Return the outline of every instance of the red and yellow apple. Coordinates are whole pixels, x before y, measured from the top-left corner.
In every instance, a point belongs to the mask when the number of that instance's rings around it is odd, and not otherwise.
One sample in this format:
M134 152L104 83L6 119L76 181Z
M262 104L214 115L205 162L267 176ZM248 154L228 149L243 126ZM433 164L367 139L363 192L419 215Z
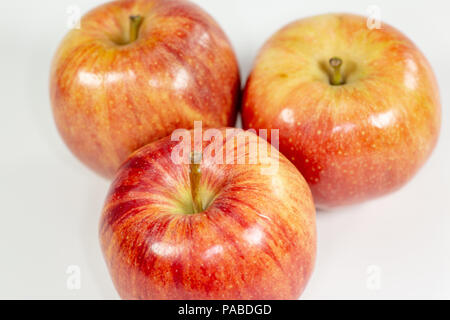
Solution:
M173 156L180 142L167 137L146 146L137 151L121 166L111 187L103 211L99 229L101 246L111 277L120 296L125 299L297 299L303 290L313 269L316 246L315 210L310 189L298 170L274 148L266 153L258 151L259 156L255 159L252 150L263 150L270 146L267 141L241 129L216 129L220 136L202 142L202 162L174 163ZM193 131L187 131L187 140L194 139ZM222 154L226 162L218 161L217 154ZM273 165L276 170L262 171Z
M111 177L120 165L132 152L148 143L168 135L176 128L192 128L193 120L203 120L203 126L234 126L240 87L239 69L235 55L225 34L214 20L197 6L187 1L177 0L125 0L107 3L89 12L81 19L80 28L70 31L61 44L53 60L50 79L50 93L54 116L58 129L71 151L83 162L91 168L106 177Z
M259 53L246 85L243 100L243 124L245 128L255 128L280 129L280 151L296 165L310 185L316 204L320 207L331 207L356 203L392 192L410 180L429 157L437 141L440 129L441 113L439 93L434 74L425 57L407 37L386 23L379 29L369 29L365 17L347 14L327 14L300 20L288 25L272 36Z

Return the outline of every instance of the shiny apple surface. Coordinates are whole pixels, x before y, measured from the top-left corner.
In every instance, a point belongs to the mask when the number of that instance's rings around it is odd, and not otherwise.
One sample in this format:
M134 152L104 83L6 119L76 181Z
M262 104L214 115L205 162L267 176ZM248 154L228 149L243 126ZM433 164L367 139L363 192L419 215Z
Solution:
M253 134L239 129L222 129L225 148L217 148L210 142L203 142L203 155L219 153L237 158L236 148L244 147L245 153L236 164L219 164L211 157L205 156L201 164L200 190L206 207L203 212L193 214L188 164L174 164L171 155L177 143L168 137L148 145L134 153L121 167L112 185L105 204L100 224L100 240L105 259L115 286L121 297L125 299L298 299L312 273L316 248L315 210L309 187L297 169L283 156L275 150L251 164L249 150L256 146L268 147L267 142ZM261 167L277 163L278 169L268 174L262 174Z
M55 121L61 135L72 152L85 164L105 177L112 177L119 166L132 152L148 143L166 136L178 128L192 128L193 120L202 120L205 127L233 126L236 118L236 109L240 88L240 81L237 60L227 37L215 21L199 7L187 1L175 0L126 0L107 3L92 10L81 19L80 28L71 30L63 40L54 57L50 77L50 95ZM131 17L141 16L142 22L136 32L136 40L130 40Z
M329 14L303 19L286 26L269 39L259 54L247 83L243 100L243 123L245 128L255 128L280 129L280 151L296 165L310 185L316 203L319 207L326 208L357 203L393 192L409 181L429 157L437 141L440 129L441 113L439 93L434 74L426 58L408 38L392 27L383 23L380 29L368 29L366 17L346 14ZM332 85L331 80L332 69L329 64L333 57L339 57L342 61L342 85Z

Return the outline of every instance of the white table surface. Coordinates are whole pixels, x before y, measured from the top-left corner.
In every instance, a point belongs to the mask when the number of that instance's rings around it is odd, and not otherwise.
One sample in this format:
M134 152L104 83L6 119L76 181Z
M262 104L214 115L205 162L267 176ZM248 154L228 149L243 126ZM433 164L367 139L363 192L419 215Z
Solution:
M68 7L75 5L84 13L103 1L82 0L36 1L1 1L0 84L1 96L0 119L0 197L2 209L0 227L0 298L61 298L114 299L118 298L109 276L100 251L97 235L98 220L109 183L88 170L71 155L57 133L49 106L48 83L50 61L60 40L67 30ZM378 5L382 19L400 29L416 43L429 59L437 75L443 104L443 124L439 143L432 157L412 182L396 193L368 203L327 213L317 213L318 251L315 271L303 296L307 299L330 299L450 298L450 136L448 106L450 99L450 24L448 1L379 1L215 0L196 0L199 4L217 19L231 39L239 58L243 80L247 77L255 54L266 39L280 27L295 19L325 12L348 12L367 14L368 5ZM81 288L69 290L67 269L72 265L80 269Z

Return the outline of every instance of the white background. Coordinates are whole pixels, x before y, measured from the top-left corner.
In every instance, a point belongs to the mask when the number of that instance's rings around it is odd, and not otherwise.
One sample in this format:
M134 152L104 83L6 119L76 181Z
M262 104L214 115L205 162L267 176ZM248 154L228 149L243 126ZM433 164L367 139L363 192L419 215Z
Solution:
M83 13L102 2L89 0L1 1L0 84L1 95L0 120L0 298L118 298L109 276L100 251L97 236L98 220L109 183L88 170L72 156L58 135L51 114L48 95L48 81L50 62L60 40L67 31L68 7L75 4ZM416 43L430 60L440 84L443 109L443 124L439 143L432 157L412 182L395 194L364 204L327 213L318 213L318 253L315 271L303 296L308 299L337 298L375 299L386 298L450 298L450 138L448 108L450 97L450 28L448 1L375 1L221 0L197 0L199 4L217 19L231 39L239 59L243 80L247 77L252 61L263 42L275 31L290 21L315 14L331 12L349 12L366 14L369 5L379 6L383 20L399 28ZM81 289L68 290L66 269L71 265L78 265L81 271ZM381 285L377 290L370 282L379 270Z

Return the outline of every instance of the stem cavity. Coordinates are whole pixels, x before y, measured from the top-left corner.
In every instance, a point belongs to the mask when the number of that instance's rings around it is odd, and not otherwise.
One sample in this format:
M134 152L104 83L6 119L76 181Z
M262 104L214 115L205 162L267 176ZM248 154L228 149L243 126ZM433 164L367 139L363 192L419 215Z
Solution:
M343 63L342 59L341 59L337 57L334 57L329 60L329 63L332 69L332 72L330 76L330 84L336 86L345 84L345 81L342 75L341 71L341 67Z
M190 156L190 166L189 175L190 181L191 191L193 202L193 207L194 213L200 213L204 210L200 193L200 189L201 171L200 165L202 160L202 154L197 152L192 152Z

